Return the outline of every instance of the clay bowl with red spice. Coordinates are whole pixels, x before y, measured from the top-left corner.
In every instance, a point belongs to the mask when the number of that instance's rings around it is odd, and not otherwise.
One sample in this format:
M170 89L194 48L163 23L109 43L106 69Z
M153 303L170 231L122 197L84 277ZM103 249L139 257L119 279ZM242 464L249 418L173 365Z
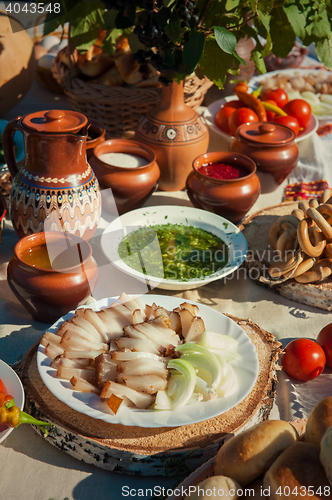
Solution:
M259 196L261 191L260 182L256 173L256 166L253 160L243 154L228 152L212 152L201 155L193 161L193 169L187 178L186 187L188 196L194 207L207 210L223 217L235 223L239 222L247 213L254 204Z

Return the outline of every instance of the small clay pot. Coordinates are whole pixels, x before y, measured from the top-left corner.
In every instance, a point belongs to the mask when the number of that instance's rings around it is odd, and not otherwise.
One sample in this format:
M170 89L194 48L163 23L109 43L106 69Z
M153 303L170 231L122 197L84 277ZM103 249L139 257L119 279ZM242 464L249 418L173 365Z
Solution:
M155 153L147 146L132 140L120 139L111 139L103 142L95 147L92 155L89 161L99 182L101 189L111 189L119 214L141 207L157 188L160 172L156 159ZM99 156L107 153L120 153L136 155L142 157L148 161L146 165L133 168L114 166L102 161Z
M235 223L241 220L255 203L260 193L260 183L256 173L256 165L251 159L241 154L226 152L211 152L200 156L193 161L193 170L189 175L187 179L186 186L188 196L194 207L207 210L223 217ZM222 163L234 166L243 167L247 173L247 175L234 179L215 179L202 174L197 170L201 167L213 163Z
M93 151L94 147L101 143L105 141L105 137L106 131L104 127L98 123L93 121L92 120L90 126L88 130L88 135L86 143L87 159L89 160L93 153Z
M253 123L241 125L237 130L236 136L231 142L229 148L230 151L243 154L249 157L256 163L257 169L257 174L260 180L262 193L269 193L275 191L278 187L289 175L294 170L297 165L299 157L298 145L294 142L295 138L295 134L291 129L280 124L261 122L253 122Z
M92 256L92 249L89 243L76 236L59 232L41 232L26 236L15 245L14 254L8 265L7 272L7 280L12 291L32 317L43 323L53 323L62 316L85 302L95 288L98 280L98 268L96 262ZM61 264L52 258L52 268L47 268L37 254L35 262L33 257L40 247L48 251L43 257L49 260L56 255L60 248L66 251L70 247L71 259L64 252L59 257L63 256ZM27 262L26 253L31 249L30 257Z

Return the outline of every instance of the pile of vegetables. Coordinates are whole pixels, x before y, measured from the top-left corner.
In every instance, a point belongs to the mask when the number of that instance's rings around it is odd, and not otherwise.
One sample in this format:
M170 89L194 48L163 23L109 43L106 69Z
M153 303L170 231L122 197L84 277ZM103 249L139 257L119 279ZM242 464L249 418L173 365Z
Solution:
M311 106L308 101L302 98L294 98L290 100L289 96L283 89L279 88L268 90L261 94L261 87L256 91L249 93L248 85L244 82L239 82L235 87L234 91L238 99L228 101L218 112L215 118L215 123L222 131L231 136L235 136L237 128L243 124L254 122L267 122L267 121L284 125L292 129L296 136L305 128L311 117L312 111Z
M238 389L238 381L231 363L241 357L236 351L238 341L228 336L206 331L203 319L198 316L199 311L198 306L185 302L173 310L169 311L155 304L144 306L139 298L131 299L123 293L116 302L109 307L99 311L86 308L77 309L74 316L60 325L56 333L46 332L43 337L41 343L45 348L45 354L52 358L51 367L55 369L57 377L70 381L73 390L98 394L103 401L105 411L116 414L120 407L134 407L142 409L169 410L178 410L191 403L229 396Z

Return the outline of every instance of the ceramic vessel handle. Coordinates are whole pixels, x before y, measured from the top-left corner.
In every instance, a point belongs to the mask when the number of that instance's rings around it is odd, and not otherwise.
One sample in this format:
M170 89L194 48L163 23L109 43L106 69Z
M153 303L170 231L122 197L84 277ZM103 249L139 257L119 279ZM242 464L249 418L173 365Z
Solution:
M18 166L16 160L15 154L14 137L15 132L20 129L19 124L18 124L21 118L22 117L18 117L7 124L4 130L3 135L3 147L5 160L7 165L13 179L15 177L18 171Z

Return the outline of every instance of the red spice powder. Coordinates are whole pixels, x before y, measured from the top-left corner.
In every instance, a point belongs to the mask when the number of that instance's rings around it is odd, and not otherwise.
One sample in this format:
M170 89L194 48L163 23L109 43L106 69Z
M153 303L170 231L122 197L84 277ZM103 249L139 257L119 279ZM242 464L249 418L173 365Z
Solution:
M201 174L211 178L218 179L236 179L248 175L248 171L244 167L238 166L234 166L229 164L221 163L211 163L201 166L197 171Z

